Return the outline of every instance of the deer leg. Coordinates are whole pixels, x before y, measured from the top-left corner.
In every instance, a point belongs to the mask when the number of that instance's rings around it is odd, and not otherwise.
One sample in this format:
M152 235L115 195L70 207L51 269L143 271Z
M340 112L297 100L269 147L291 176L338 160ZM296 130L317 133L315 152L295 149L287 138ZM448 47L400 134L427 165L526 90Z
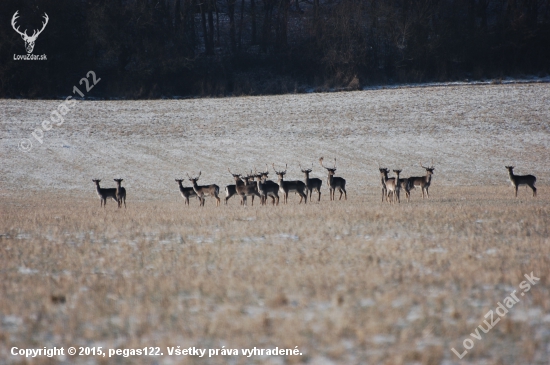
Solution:
M321 192L319 189L318 191L318 203L320 200L321 196Z
M536 194L537 190L535 186L533 185L531 185L531 189L533 190L533 197L536 197Z

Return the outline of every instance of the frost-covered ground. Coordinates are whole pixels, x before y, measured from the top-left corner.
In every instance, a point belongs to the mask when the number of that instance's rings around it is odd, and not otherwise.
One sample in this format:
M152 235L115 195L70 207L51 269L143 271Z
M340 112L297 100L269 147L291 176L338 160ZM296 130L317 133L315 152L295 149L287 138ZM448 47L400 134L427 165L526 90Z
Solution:
M214 99L135 101L81 101L66 115L64 124L45 132L42 146L30 134L58 106L61 101L1 100L0 179L3 193L24 187L33 191L60 189L93 193L92 178L103 178L106 186L114 186L113 178L122 177L135 198L168 199L175 189L174 178L202 172L201 182L223 186L233 181L226 168L241 172L275 163L280 168L288 164L288 179L302 178L298 165L313 167L312 177L326 177L317 161L323 155L328 165L337 157L338 174L346 178L351 192L374 188L379 182L377 163L393 168L402 168L405 176L421 174L420 161L427 165L433 158L435 166L434 184L455 185L508 184L504 165L516 165L516 173L536 173L540 186L550 179L550 84L514 84L510 85L468 85L359 91L355 92ZM17 145L26 137L34 144L30 151L24 153Z
M44 133L43 142L25 153L17 146L59 105L60 101L1 100L0 169L0 365L24 363L25 358L11 355L11 348L103 346L104 350L160 346L164 356L100 358L91 356L33 359L32 364L271 364L346 365L364 364L451 365L466 363L483 365L548 364L550 353L550 233L549 84L463 85L265 97L156 101L85 101L66 114L64 124ZM313 166L313 176L326 177L317 161L320 156L338 161L338 174L348 179L348 201L329 201L325 182L321 203L303 205L292 195L288 205L240 207L234 198L228 206L216 207L210 198L201 210L195 200L185 207L173 179L202 171L201 181L223 185L233 182L226 168L241 172L270 163L288 164L288 178L302 178L297 165ZM402 168L405 176L424 172L417 163L429 164L433 158L436 169L429 199L421 200L419 191L413 191L411 203L391 205L380 202L378 162L390 168ZM168 356L166 347L213 349L299 348L303 355L290 357L238 356L205 358ZM489 312L514 291L531 271L541 280L486 334L479 329ZM114 188L113 178L122 177L128 192L128 209L117 209L112 201L102 210L90 179L98 177ZM515 164L517 173L535 173L540 195L535 199L523 187L515 200L504 167ZM473 346L461 362L451 349L462 353L471 340Z

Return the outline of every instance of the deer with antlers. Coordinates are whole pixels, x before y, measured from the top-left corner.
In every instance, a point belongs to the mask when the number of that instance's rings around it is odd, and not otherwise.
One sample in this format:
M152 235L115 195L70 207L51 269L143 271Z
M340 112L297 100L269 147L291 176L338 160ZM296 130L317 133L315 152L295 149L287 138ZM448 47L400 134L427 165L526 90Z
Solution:
M247 200L247 196L252 196L252 206L253 204L253 197L256 196L261 197L257 190L256 184L249 184L250 176L243 176L240 174L233 174L228 167L229 173L234 177L235 181L235 193L241 197L241 205L246 205ZM228 198L226 196L226 201Z
M191 177L187 173L188 179L192 182L194 190L200 201L200 206L204 206L205 201L205 197L210 196L215 197L216 201L216 206L219 206L220 202L219 193L219 187L215 184L200 186L197 183L201 174L201 170L196 178Z
M306 195L308 192L309 194L310 203L311 201L312 191L314 190L318 192L318 201L320 201L321 196L321 192L322 180L317 178L310 178L309 175L312 171L312 169L303 169L300 164L300 169L305 176ZM313 168L313 163L312 166Z
M536 177L532 175L514 175L513 170L515 166L505 166L509 173L509 176L511 183L515 190L515 197L517 198L518 187L521 185L525 185L531 188L533 193L533 197L536 197L537 190L535 186L536 181Z
M339 189L340 195L339 200L341 200L342 195L345 194L345 198L347 201L347 193L345 189L346 179L339 177L335 177L336 165L336 157L335 160L334 167L332 168L325 167L323 164L323 156L319 160L321 166L327 170L328 174L327 182L329 187L330 200L335 200L335 191Z
M419 177L409 177L409 191L417 187L422 188L422 196L424 200L424 192L429 199L429 196L428 190L430 186L433 173L435 169L432 159L432 166L428 167L423 166L420 161L420 166L425 169L427 175Z
M18 11L16 11L13 16L11 22L12 28L21 36L25 43L25 49L28 54L32 53L34 48L36 39L42 32L45 28L48 23L49 19L48 15L44 12L44 22L42 22L42 28L39 30L34 30L31 36L27 35L27 29L23 32L19 31L19 26L16 27L16 21L18 17Z
M300 194L300 205L303 199L306 205L307 203L307 196L304 192L306 188L304 183L298 180L296 181L284 181L284 176L286 175L287 165L285 165L285 170L277 171L273 163L272 165L275 172L278 177L279 192L283 194L283 203L287 204L288 196L288 192L294 192Z
M192 197L197 197L197 195L195 192L193 187L183 187L182 183L183 179L175 179L179 186L180 193L184 199L184 204L190 205L189 204L189 198Z
M263 200L263 204L267 204L267 196L271 197L272 201L272 205L279 205L279 198L278 194L279 190L279 185L276 183L268 179L268 174L267 163L266 166L266 171L256 172L257 189L260 195Z

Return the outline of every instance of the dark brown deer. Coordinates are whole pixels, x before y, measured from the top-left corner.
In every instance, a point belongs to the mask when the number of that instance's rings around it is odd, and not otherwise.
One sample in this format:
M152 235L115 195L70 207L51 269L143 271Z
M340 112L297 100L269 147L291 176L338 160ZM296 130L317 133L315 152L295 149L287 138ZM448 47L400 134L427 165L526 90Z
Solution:
M346 179L339 177L335 177L336 165L336 157L335 159L335 163L333 168L328 168L323 165L323 156L319 160L322 167L328 171L328 176L327 181L329 188L330 200L335 200L335 191L339 189L340 195L339 200L341 200L342 195L345 194L345 198L347 201L347 193L345 189Z
M125 188L121 186L121 181L122 183L123 179L114 179L117 185L116 190L116 195L118 204L118 208L121 208L123 202L126 210L126 205L125 201L126 197L126 192Z
M305 188L306 190L305 184L301 181L284 181L284 176L286 175L287 165L285 165L285 171L277 171L273 163L273 168L278 177L279 192L283 193L283 203L287 204L288 196L288 192L297 192L300 196L300 205L303 199L305 204L307 204L307 196L305 193Z
M300 164L300 168L305 177L306 194L309 193L309 198L311 203L312 190L313 191L314 190L318 192L318 201L320 201L321 196L321 192L322 180L317 178L310 178L309 175L312 171L312 169L302 169L301 165Z
M509 173L509 176L511 183L515 190L515 196L516 198L519 186L524 185L528 186L532 189L533 197L536 197L537 190L535 186L536 181L536 177L532 175L514 175L513 170L515 166L505 166Z

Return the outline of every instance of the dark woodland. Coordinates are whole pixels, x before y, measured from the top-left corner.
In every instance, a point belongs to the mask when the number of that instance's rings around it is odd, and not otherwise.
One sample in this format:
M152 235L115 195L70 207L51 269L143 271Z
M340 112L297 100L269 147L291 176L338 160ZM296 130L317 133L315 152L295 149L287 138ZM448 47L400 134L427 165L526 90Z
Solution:
M0 12L0 98L54 98L72 95L73 86L92 69L102 80L88 95L99 98L147 98L273 94L331 90L353 90L369 85L491 79L528 75L545 76L550 72L550 0L203 0L53 0L31 1L2 0ZM26 54L23 41L11 26L12 15L18 10L20 17L16 23L30 34L41 26L43 14L48 13L49 23L36 41L34 55L47 54L47 61L15 61L13 56Z

